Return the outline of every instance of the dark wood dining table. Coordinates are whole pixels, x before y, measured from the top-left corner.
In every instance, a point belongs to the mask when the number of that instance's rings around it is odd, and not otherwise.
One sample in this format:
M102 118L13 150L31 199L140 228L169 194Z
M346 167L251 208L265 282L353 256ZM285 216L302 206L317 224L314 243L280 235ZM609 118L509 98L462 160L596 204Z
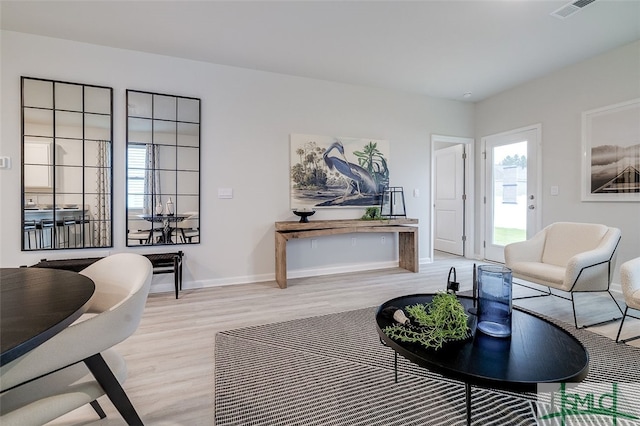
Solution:
M52 337L70 325L88 309L90 300L95 290L95 284L90 278L71 271L37 268L0 268L0 365L5 365L28 352Z
M177 227L177 223L182 221L188 218L188 215L175 214L171 215L156 215L142 214L137 216L147 221L154 223L161 223L164 225L161 229L162 233L157 244L174 244L172 237L173 230L178 229ZM153 236L153 228L150 231L149 239L151 240ZM176 225L172 227L172 223L176 224Z

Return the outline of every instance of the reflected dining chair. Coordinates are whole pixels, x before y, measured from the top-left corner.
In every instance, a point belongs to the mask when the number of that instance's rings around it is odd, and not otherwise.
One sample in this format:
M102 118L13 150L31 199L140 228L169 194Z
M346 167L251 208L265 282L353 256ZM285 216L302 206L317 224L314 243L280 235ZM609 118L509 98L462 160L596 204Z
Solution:
M153 270L151 263L146 257L132 253L118 253L99 260L80 272L94 281L96 288L87 313L73 324L31 351L0 368L0 422L3 426L14 425L41 425L88 403L93 407L102 419L105 415L96 399L106 394L129 426L143 423L120 384L126 379L126 362L112 347L134 333L138 326L143 312L150 286Z
M141 230L133 231L127 230L127 241L137 241L139 245L146 244L150 244L152 240L153 235L151 229L147 230Z
M172 231L172 236L179 240L183 243L193 243L194 238L199 240L199 212L195 211L187 212L183 213L188 217L186 219L178 223L177 227Z
M54 235L55 221L52 219L42 219L36 226L40 233L40 248L46 248L44 247L52 248L56 248L54 244ZM45 229L47 232L49 238L45 238Z
M38 242L36 224L36 220L24 220L23 224L23 228L24 238L27 243L23 245L28 249L32 249L31 242L31 237L33 236L35 246L38 248Z

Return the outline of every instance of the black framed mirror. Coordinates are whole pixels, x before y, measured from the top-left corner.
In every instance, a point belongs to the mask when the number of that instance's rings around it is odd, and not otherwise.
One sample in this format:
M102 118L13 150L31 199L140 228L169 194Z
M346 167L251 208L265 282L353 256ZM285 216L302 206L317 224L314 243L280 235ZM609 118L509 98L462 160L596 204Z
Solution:
M21 77L22 149L22 225L23 233L21 247L22 251L112 247L112 221L113 89L108 87L27 77Z
M127 246L183 244L200 243L200 126L201 120L200 99L132 90L127 91Z

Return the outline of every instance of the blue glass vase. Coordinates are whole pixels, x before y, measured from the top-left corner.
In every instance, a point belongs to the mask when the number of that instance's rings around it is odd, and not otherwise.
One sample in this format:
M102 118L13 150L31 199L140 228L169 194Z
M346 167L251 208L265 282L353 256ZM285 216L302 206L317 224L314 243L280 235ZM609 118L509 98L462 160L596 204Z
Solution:
M497 337L509 337L511 334L512 312L512 271L508 268L496 265L482 265L478 267L478 320L477 329L490 336Z

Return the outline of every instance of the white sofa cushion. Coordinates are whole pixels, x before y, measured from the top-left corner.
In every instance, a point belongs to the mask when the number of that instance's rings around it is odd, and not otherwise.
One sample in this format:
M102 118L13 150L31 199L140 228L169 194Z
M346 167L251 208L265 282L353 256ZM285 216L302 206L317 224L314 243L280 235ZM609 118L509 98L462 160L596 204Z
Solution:
M520 261L509 265L515 276L524 279L533 280L538 283L553 287L561 287L565 277L565 268L555 265L533 262Z

